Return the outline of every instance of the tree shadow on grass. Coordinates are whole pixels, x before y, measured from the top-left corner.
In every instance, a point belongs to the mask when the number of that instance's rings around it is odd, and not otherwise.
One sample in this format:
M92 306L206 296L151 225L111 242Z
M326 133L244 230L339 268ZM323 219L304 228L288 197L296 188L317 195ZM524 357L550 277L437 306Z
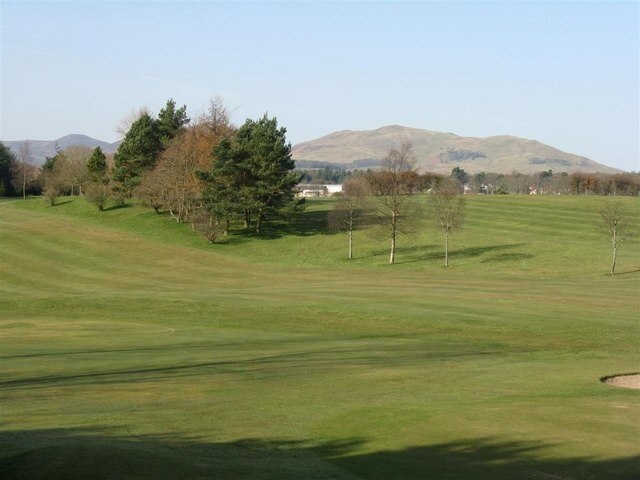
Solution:
M109 211L130 208L133 206L131 203L126 203L122 204L114 204L104 208L103 211Z
M263 225L261 235L256 234L254 229L255 227L253 223L249 228L245 229L233 228L230 237L224 239L220 244L233 244L242 243L249 239L257 239L268 240L280 238L286 236L299 236L303 237L321 234L327 235L339 233L328 228L327 217L327 211L321 210L309 211L305 210L301 212L294 212L287 218L276 218L268 219Z
M128 366L119 368L97 367L93 370L82 368L62 373L0 379L0 390L5 392L53 388L76 388L82 386L119 384L131 384L152 381L183 378L204 379L219 375L247 375L264 377L293 376L307 375L311 372L334 371L361 366L387 368L409 365L436 365L443 361L449 361L454 358L479 358L503 353L501 349L479 349L472 344L465 348L455 346L426 347L422 342L403 342L389 344L367 340L358 345L318 347L314 345L302 350L295 350L252 352L240 357L236 354L229 355L229 351L219 350L213 360L209 349L204 350L201 357L188 362L169 363L156 360L158 356L148 359L146 364L136 361ZM124 357L126 351L114 350L112 354ZM135 349L130 352L135 358L143 350ZM96 354L105 354L103 350Z
M73 199L67 199L59 201L57 199L56 202L52 205L49 206L55 207L59 206L73 202Z
M516 479L629 480L639 478L638 456L599 459L586 457L554 457L547 452L552 445L531 441L510 441L491 438L473 438L452 442L409 447L404 449L371 451L364 438L350 438L327 441L246 439L232 441L210 442L171 435L153 435L119 436L111 432L77 428L0 431L0 478L4 480L27 479L33 480L118 479L253 479L257 480L284 479L387 480L392 479L415 480L435 479L511 480Z
M398 247L396 251L396 264L404 264L444 259L445 255L444 249L439 245L420 245L422 246ZM455 249L449 250L449 256L450 260L480 257L487 254L522 247L528 245L525 243L508 244L471 247L460 249ZM520 260L533 258L533 254L521 253L502 253L493 255L483 260L483 262ZM389 249L378 249L370 256L388 255Z
M534 258L534 254L524 253L503 253L501 254L492 255L482 260L482 263L497 263L513 261L520 261L529 259Z

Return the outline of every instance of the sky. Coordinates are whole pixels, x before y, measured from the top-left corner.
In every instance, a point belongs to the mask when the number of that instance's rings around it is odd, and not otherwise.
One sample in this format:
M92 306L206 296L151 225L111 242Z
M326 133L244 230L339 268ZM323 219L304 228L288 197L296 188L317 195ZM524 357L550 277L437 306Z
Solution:
M267 113L287 129L287 139L294 144L340 130L366 130L394 124L477 137L507 134L528 138L625 170L640 171L640 2L390 2L354 1L350 2L90 1L78 2L1 0L0 87L0 140L52 140L74 132L111 142L120 139L115 127L134 110L144 106L157 113L170 97L187 108L192 118L202 112L213 96L220 95L237 125Z

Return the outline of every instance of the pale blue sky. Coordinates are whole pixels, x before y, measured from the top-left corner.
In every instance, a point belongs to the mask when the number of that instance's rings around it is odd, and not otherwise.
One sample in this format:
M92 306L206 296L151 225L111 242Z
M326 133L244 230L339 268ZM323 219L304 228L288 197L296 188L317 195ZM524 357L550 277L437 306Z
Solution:
M292 144L342 129L361 130L394 124L471 136L508 134L529 138L627 170L639 170L640 146L640 15L638 2L484 2L233 2L34 2L2 1L2 82L0 140L54 139L69 133L83 133L105 141L116 141L115 125L136 107L147 106L157 112L169 97L188 106L191 116L200 112L214 94L222 95L237 124L267 112L287 128Z

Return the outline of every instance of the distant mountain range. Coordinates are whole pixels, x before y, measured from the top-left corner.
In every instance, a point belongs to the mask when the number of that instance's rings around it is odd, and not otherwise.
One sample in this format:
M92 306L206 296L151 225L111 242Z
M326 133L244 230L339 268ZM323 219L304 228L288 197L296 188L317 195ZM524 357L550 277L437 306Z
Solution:
M614 173L622 171L594 161L588 158L565 152L536 141L507 135L482 138L472 137L463 137L450 133L437 132L394 125L366 131L356 131L346 130L334 132L320 138L300 143L293 147L292 155L299 168L321 168L327 166L350 168L365 168L379 166L391 147L407 142L412 142L419 170L448 174L454 167L459 167L470 173L488 172L499 173L533 173L545 170L588 173L593 172ZM46 157L55 155L57 149L63 149L73 146L101 147L105 153L114 153L121 142L107 143L85 135L71 134L52 141L28 140L33 160L40 165ZM4 144L17 154L25 141L5 141Z
M494 136L485 138L461 137L452 133L437 132L394 125L366 131L338 131L314 140L303 142L294 146L292 155L300 168L312 168L337 165L347 168L365 168L379 165L392 146L397 146L407 141L412 143L419 170L440 173L450 173L453 168L459 167L470 173L488 172L499 173L532 173L549 170L560 172L593 172L614 173L622 171L584 157L564 152L536 141L512 136Z
M62 150L74 146L83 146L93 148L100 146L104 153L114 153L121 142L119 141L112 143L104 142L85 135L77 134L70 134L52 141L42 140L2 141L2 143L8 147L17 155L22 145L28 142L32 159L37 164L43 164L46 158L55 155L57 150Z

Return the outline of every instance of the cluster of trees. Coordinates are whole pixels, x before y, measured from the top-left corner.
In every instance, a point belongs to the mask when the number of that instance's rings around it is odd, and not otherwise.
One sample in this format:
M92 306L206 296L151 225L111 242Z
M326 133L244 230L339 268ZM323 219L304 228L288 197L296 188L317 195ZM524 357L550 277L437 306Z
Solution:
M33 164L29 142L22 145L17 155L0 142L0 196L12 196L21 195L24 199L28 195L41 193L41 189L37 166Z
M344 230L348 233L348 258L353 259L353 231L360 226L374 224L390 242L389 264L395 263L398 237L400 233L408 233L419 226L422 213L419 206L411 198L412 194L428 189L429 216L443 233L445 250L445 266L449 266L448 252L450 235L462 226L465 202L461 194L462 183L454 174L449 178L431 174L419 175L415 168L415 158L411 143L404 143L398 148L391 148L380 169L375 171L368 171L363 175L352 177L343 185L343 191L329 216L329 223L332 228Z
M470 192L484 194L550 194L573 195L639 196L640 192L640 173L596 174L575 173L571 174L564 172L558 173L548 170L533 174L523 174L515 172L510 174L500 174L481 172L474 175L469 175L460 168L456 175L468 186Z
M186 105L178 108L171 99L155 118L143 110L132 122L114 158L111 174L100 177L100 194L112 192L118 204L123 204L128 198L135 197L159 213L165 213L178 223L188 223L211 242L226 234L232 221L241 220L245 227L261 235L265 221L279 216L290 209L302 208L303 202L295 199L295 189L300 177L294 173L294 163L291 157L291 146L286 140L286 129L278 126L277 119L264 116L257 120L249 119L237 129L231 122L229 112L218 97L211 102L208 110L193 121L186 116Z
M302 183L315 184L342 184L355 173L353 170L338 168L333 168L326 166L327 167L315 169L299 169L295 171L300 175Z
M186 106L179 107L170 99L156 117L142 108L119 126L125 136L116 153L109 159L100 148L73 147L59 151L38 169L30 162L28 151L18 157L0 143L0 195L42 194L53 206L60 195L83 195L102 211L109 200L121 207L128 199L136 198L159 213L165 213L178 223L191 223L193 229L201 233L211 242L228 231L231 221L238 220L258 234L262 233L266 221L281 216L289 211L304 208L304 201L295 198L295 187L300 180L291 157L291 145L286 140L286 129L278 126L277 119L264 116L257 120L248 119L239 129L230 122L230 115L220 98L212 99L207 111L193 120L187 117Z
M482 172L475 174L471 174L459 167L454 167L451 172L451 176L455 177L461 184L466 186L465 193L490 194L534 194L626 196L640 196L640 173L596 174L557 172L549 170L531 174L524 174L516 172L505 174ZM372 170L348 170L337 168L323 167L325 168L298 170L304 183L343 183L350 178L368 174ZM413 187L415 191L424 192L432 188L447 177L436 173L429 172L415 175Z

